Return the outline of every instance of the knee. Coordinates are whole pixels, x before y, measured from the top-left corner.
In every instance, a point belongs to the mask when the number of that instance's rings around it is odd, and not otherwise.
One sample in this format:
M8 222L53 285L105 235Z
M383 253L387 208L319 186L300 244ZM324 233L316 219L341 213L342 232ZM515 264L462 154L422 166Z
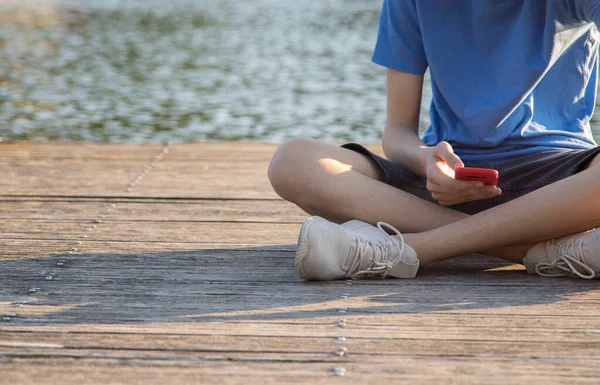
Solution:
M309 156L314 149L317 142L315 140L306 138L295 138L281 145L275 153L268 167L268 177L273 188L278 195L285 199L294 201L293 197L303 184L303 175L306 175L305 169L307 168L309 161Z

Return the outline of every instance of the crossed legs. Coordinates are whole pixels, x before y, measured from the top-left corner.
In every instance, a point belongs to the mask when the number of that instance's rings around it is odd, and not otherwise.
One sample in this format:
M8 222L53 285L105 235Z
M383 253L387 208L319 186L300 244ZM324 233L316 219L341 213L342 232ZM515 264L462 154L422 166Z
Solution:
M600 226L600 195L596 191L600 177L600 167L591 167L576 175L542 188L515 200L471 216L421 199L383 183L380 170L366 157L350 150L308 139L294 139L280 147L273 158L269 170L269 177L276 192L283 198L294 203L311 215L318 215L338 223L353 219L358 219L371 223L382 221L389 223L404 233L405 242L414 248L423 264L472 252L481 252L520 263L530 247L537 242L583 231ZM597 164L597 157L591 165Z

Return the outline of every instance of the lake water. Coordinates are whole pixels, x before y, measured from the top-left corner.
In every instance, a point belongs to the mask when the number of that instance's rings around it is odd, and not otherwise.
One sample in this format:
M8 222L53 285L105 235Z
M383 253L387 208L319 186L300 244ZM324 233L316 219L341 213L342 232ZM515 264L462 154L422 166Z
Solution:
M385 116L385 70L371 63L370 58L376 35L381 0L255 0L244 2L228 0L0 0L0 137L37 140L54 139L125 142L216 140L255 140L280 141L299 135L329 140L379 142ZM429 88L426 87L421 119L421 129L428 125Z

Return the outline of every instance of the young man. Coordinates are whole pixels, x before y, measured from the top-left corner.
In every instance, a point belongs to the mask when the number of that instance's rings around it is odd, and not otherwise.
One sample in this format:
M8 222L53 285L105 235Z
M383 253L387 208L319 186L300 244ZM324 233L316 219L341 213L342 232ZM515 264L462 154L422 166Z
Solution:
M387 68L387 118L382 144L387 160L354 143L338 147L308 139L295 139L279 147L269 167L269 177L276 193L313 215L301 228L296 257L297 272L306 279L327 280L378 275L405 278L414 277L419 265L476 251L524 264L529 272L549 276L566 275L590 278L600 277L600 228L600 197L600 149L593 139L589 123L596 100L600 12L600 0L384 0L373 61ZM423 74L429 67L432 85L431 124L421 140L417 132ZM462 165L498 169L500 176L498 186L485 186L481 182L456 180L453 171Z

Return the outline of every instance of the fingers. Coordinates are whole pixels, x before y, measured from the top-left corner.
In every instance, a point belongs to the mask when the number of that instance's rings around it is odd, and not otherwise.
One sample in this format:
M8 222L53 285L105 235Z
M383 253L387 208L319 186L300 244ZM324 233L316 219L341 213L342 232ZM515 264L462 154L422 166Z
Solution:
M438 203L443 206L453 206L461 203L492 198L496 196L501 194L501 189L497 192L489 193L482 195L476 194L468 196L459 197L452 199L444 199L438 200Z
M484 190L486 186L482 182L468 181L457 181L460 182L466 182L464 183L459 183L455 184L460 188L454 188L454 184L449 187L446 185L437 184L432 180L428 180L426 185L427 190L433 193L444 194L467 195L471 192Z
M483 182L479 181L472 181L458 180L454 178L455 176L454 170L449 167L443 160L436 160L438 161L431 162L428 168L427 175L428 182L431 182L444 188L450 190L467 190L479 187L483 187Z
M460 158L455 154L451 145L446 142L441 142L435 147L427 166L427 188L431 193L433 198L437 200L442 206L449 206L470 201L492 198L501 194L501 190L495 186L488 186L480 181L468 181L455 179L455 169L464 165Z
M447 142L443 141L438 144L434 149L434 155L441 159L454 170L459 167L464 167L464 165L460 158L455 154L451 145Z
M464 190L450 190L441 186L428 182L427 189L432 193L432 197L438 201L442 206L449 206L470 201L492 198L501 194L502 190L494 186L484 185L482 186Z
M454 171L457 167L463 167L464 165L460 158L455 154L451 145L447 142L440 142L433 150L432 157L428 163L427 178L435 183L449 188L462 189L473 187L472 185L458 183L458 184L453 183L455 174Z

